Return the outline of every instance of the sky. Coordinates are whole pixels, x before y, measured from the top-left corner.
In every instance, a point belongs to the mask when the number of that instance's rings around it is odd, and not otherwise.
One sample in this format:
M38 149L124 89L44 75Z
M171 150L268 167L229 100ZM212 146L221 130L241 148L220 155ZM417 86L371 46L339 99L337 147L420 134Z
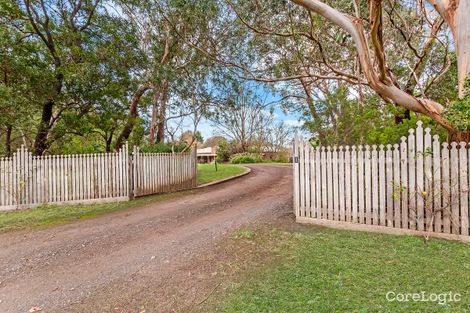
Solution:
M271 91L264 89L262 85L259 85L254 87L257 93L263 98L265 98L265 103L274 103L272 106L274 110L274 124L282 122L291 127L298 127L302 125L302 123L300 120L300 114L295 112L284 112L276 102L282 97L277 94L272 95ZM212 125L211 121L203 118L198 125L198 131L200 131L203 138L205 140L213 136L219 135L221 134L217 132L217 128ZM193 125L191 120L188 120L183 123L182 128L184 130L193 130Z
M301 125L299 121L299 116L295 114L287 114L283 112L280 108L275 108L274 113L275 119L275 123L282 121L288 126L297 127ZM206 119L203 119L198 126L198 130L200 131L203 138L206 139L213 136L218 135L217 130L211 124L211 122ZM190 122L188 122L187 129L191 129Z

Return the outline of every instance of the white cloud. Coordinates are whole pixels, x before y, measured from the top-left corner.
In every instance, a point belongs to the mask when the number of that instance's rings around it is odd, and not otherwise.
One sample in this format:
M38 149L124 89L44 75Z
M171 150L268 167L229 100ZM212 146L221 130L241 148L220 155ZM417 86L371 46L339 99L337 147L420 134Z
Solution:
M291 119L286 119L288 120L284 120L284 123L289 126L295 127L299 127L303 125L304 123L304 121L302 121Z

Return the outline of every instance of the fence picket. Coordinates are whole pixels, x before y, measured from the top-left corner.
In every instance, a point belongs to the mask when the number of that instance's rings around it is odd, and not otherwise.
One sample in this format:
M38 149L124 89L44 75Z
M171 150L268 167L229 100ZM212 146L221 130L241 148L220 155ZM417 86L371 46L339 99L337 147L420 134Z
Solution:
M333 174L332 178L333 186L333 203L332 207L333 211L333 216L334 220L339 220L339 204L338 185L339 181L338 176L338 151L336 146L334 146L332 150L332 162Z
M339 145L338 151L339 155L338 160L339 164L338 168L339 188L338 192L339 200L339 208L340 212L339 216L339 220L344 221L345 221L345 176L344 178L345 173L344 154L343 147Z
M386 226L386 187L385 180L386 176L385 165L385 156L384 145L381 144L379 147L379 203L379 224L382 226Z
M386 177L385 184L386 182L386 195L387 193L386 202L386 226L393 227L393 223L394 217L393 212L394 192L393 169L393 162L392 145L388 144L386 147Z
M300 150L299 154L300 164L300 216L305 216L305 165L304 152L305 152L303 140L301 138L299 144Z
M432 195L433 199L434 221L434 232L442 232L442 210L441 212L442 205L441 198L442 194L441 192L442 188L441 169L441 147L439 137L438 135L434 135L432 155L433 155L433 191Z
M305 186L305 209L304 213L306 217L310 217L310 164L310 160L309 149L308 145L309 145L308 141L306 142L305 142L303 146L304 152L304 172L305 178L304 182Z
M351 221L352 212L351 207L351 180L352 182L351 173L351 159L350 150L349 146L345 146L345 150L344 154L345 180L344 182L345 186L345 220L349 222Z
M315 150L315 174L316 186L315 186L317 190L316 192L317 196L316 208L317 214L317 218L322 218L322 190L323 186L322 181L322 174L321 169L324 167L321 167L320 148L321 147L317 147Z
M358 188L357 179L358 163L357 159L356 146L352 146L351 149L351 174L352 180L351 184L352 190L352 201L351 205L352 215L352 222L358 223Z
M432 189L433 183L432 162L433 164L432 156L432 152L431 132L430 128L426 128L424 138L424 190L425 192L422 197L424 201L424 218L425 224L424 226L426 230L433 231L433 212Z
M442 149L441 153L442 157L442 165L441 169L442 173L442 205L443 213L442 211L443 225L443 230L446 234L451 232L451 201L450 192L451 188L450 181L450 165L449 150L448 143L444 142L442 145Z
M468 166L467 153L466 142L460 142L459 156L460 168L459 167L460 178L459 182L460 188L459 192L461 219L461 228L460 235L469 235L469 226L468 203L468 179L469 175L468 170Z
M331 149L332 149L329 145L327 148L327 173L328 191L327 196L328 194L328 203L327 201L328 214L327 212L328 219L334 219L333 210L333 174L332 157L332 153Z
M422 122L418 120L417 124L416 135L416 205L417 215L416 215L418 230L424 230L425 217L424 214L424 200L423 198L425 190L424 185L424 160L423 137L423 133Z
M364 157L364 176L365 194L364 192L365 200L365 223L370 225L371 223L371 199L372 195L371 182L371 163L370 146L366 144L365 148Z
M316 187L315 166L315 150L309 145L308 150L309 148L309 157L310 155L309 164L310 169L309 173L310 195L310 200L309 204L310 210L310 217L317 217L316 206L315 206L317 194L316 193Z
M379 182L378 169L377 150L377 146L373 144L372 148L371 159L371 177L372 183L371 181L372 187L372 224L377 225L378 225L379 195Z
M393 147L394 148L393 153L393 175L394 195L393 199L394 205L393 203L394 211L394 227L400 228L402 227L401 222L401 202L400 195L401 197L400 178L400 150L398 144L394 144Z
M408 198L409 191L408 184L408 153L407 148L406 137L401 137L400 152L400 167L401 171L400 176L400 187L401 209L401 227L407 229L409 228L409 224L408 219L409 219Z
M459 178L458 155L458 151L457 146L459 145L455 142L451 143L450 157L450 161L453 166L450 167L450 190L451 212L451 228L452 234L460 234L460 223L459 212L460 200L458 196L458 187L459 189L458 182Z
M363 149L362 145L358 145L358 159L357 163L358 169L358 178L357 176L358 182L358 216L359 222L360 224L364 224L364 207L365 209L364 200L364 187L365 189L364 182L364 166Z
M416 229L416 186L415 182L416 174L416 151L415 142L414 129L410 129L408 139L408 164L409 172L408 170L409 191L408 196L409 194L409 225L410 229Z

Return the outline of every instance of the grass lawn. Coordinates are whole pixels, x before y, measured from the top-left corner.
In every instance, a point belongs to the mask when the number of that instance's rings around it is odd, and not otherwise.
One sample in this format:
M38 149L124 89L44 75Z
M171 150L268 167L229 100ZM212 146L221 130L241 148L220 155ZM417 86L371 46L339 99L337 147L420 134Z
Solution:
M44 226L64 223L79 219L87 218L106 213L140 206L148 203L162 201L190 193L195 191L188 190L188 191L144 197L135 199L130 201L99 204L73 205L65 205L61 206L53 205L47 205L29 209L0 212L0 232L37 226ZM219 164L217 173L213 164L200 164L198 168L198 184L201 184L241 173L246 169L239 166L227 164Z
M240 166L231 164L223 164L217 163L217 172L215 169L215 164L213 163L211 164L198 164L198 185L199 185L214 181L224 178L242 173L246 170Z
M250 251L272 250L272 257L258 259L253 267L259 270L247 271L213 295L204 310L218 312L470 312L470 244L433 239L426 245L420 237L386 235L328 229L317 227L299 227L301 230L290 231L276 229L263 232L255 230L245 230L232 237L243 245L251 245ZM418 293L422 292L439 294L451 292L461 294L461 301L442 304L435 302L390 302L385 298L388 291L399 293Z
M0 212L0 232L37 226L44 226L64 223L78 219L87 218L106 213L136 207L150 203L162 201L174 198L194 191L189 190L181 192L144 197L135 199L130 201L118 202L99 204L90 204L82 205L78 204L58 206L54 205L49 205L28 209L4 212Z

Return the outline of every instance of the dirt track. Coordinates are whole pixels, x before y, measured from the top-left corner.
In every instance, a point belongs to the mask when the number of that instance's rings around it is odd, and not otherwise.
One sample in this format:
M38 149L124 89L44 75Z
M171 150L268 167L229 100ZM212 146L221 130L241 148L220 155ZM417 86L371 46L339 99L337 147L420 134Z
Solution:
M292 197L292 172L290 166L276 165L254 165L250 174L234 180L179 196L174 199L58 226L27 231L18 231L0 235L0 312L27 312L34 306L40 307L43 312L148 312L191 311L190 303L197 303L199 298L204 298L211 287L209 283L213 265L212 252L225 243L228 233L243 225L256 222L268 222L290 212Z

